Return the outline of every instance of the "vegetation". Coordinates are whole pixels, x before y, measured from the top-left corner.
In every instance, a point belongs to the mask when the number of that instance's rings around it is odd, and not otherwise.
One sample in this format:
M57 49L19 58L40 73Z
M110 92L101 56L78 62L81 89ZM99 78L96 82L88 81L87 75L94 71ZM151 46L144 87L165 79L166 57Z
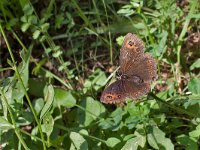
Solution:
M111 0L107 1L103 0L80 1L74 0L67 1L63 0L49 0L45 1L37 0L0 0L0 131L0 149L59 149L82 150L91 149L95 150L118 149L164 149L168 150L179 149L197 150L200 146L200 40L200 2L196 0L137 0L123 1ZM152 84L152 91L149 95L142 97L140 101L128 100L126 105L122 107L102 104L99 99L102 91L111 81L118 66L119 51L124 36L129 32L135 33L143 39L146 45L145 51L151 53L158 63L158 80Z

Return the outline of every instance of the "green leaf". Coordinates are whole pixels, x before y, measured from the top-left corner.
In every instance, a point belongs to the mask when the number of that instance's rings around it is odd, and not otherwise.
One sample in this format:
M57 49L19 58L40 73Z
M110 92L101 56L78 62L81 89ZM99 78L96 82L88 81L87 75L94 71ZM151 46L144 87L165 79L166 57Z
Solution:
M124 36L120 36L118 37L117 37L116 41L118 45L122 46L120 45L122 45L124 40Z
M37 99L33 102L33 106L37 114L38 115L42 109L44 105L44 102L43 98L39 98Z
M146 137L140 134L136 134L136 137L129 139L122 148L122 150L137 150L139 145L141 147L143 148L145 145L146 141Z
M198 150L198 145L196 141L192 138L186 135L182 134L182 135L176 137L176 139L178 143L178 144L183 145L185 150Z
M0 129L3 130L8 130L14 128L12 124L10 124L7 120L0 116Z
M34 118L32 113L30 111L26 111L22 109L23 110L18 110L19 112L18 118L16 120L17 125L20 126L24 126L29 125L33 122Z
M190 66L190 70L193 70L197 68L200 68L200 58L199 58Z
M95 120L102 114L105 112L105 108L99 101L95 101L93 98L89 97L86 97L88 98L82 100L80 105L86 110L79 109L78 112L78 119L79 123L85 126L91 125L90 124L91 122Z
M29 78L29 91L28 92L32 95L38 97L43 97L44 95L44 93L43 92L46 85L46 80L34 78Z
M47 88L47 90L45 96L45 102L46 102L42 110L40 115L40 119L45 116L48 111L50 110L54 100L54 89L52 85L49 85Z
M28 3L24 6L23 10L25 15L31 15L33 13L33 9L31 5Z
M56 105L63 106L69 108L71 108L75 106L76 102L76 100L72 94L71 91L63 90L65 89L60 89L56 88L55 91L55 99L54 104Z
M106 140L106 144L107 146L112 148L117 145L117 144L121 142L120 140L114 137L111 137Z
M158 36L161 37L161 41L160 39L159 44L157 48L156 49L156 54L157 56L161 56L166 50L167 46L166 45L168 34L168 32L166 31L164 31Z
M189 131L189 136L195 138L199 138L200 136L200 123L196 128L196 129L190 132Z
M122 118L125 113L126 115L126 112L121 109L123 108L118 108L113 112L112 113L109 117L110 118L100 120L99 126L104 129L111 129L112 131L116 131L120 129L123 125Z
M84 87L87 91L88 88L94 88L96 91L106 84L106 82L105 82L107 78L106 77L105 72L101 71L103 70L98 69L96 70L95 71L91 76L90 74L89 78L85 81L84 86Z
M196 78L192 78L189 82L188 84L188 88L191 93L192 91L192 94L200 94L200 79Z
M72 141L71 145L70 150L76 150L74 149L79 150L88 150L88 143L87 142L79 133L75 132L71 132L69 138L70 136L71 141Z
M21 27L22 32L23 32L27 31L31 24L29 23L23 23Z
M54 58L58 58L61 54L62 56L62 51L58 50L60 51L57 51L52 54Z
M174 146L170 139L165 137L165 133L158 128L159 127L154 126L150 126L148 130L147 138L149 145L155 149L163 149L163 148L167 150L173 150L174 148Z
M120 9L117 11L117 13L123 15L123 16L127 16L127 17L135 13L135 12L132 8L131 10L132 6L133 5L126 5L124 6Z
M42 32L47 32L47 31L49 27L49 23L45 23L41 25L41 28Z
M25 51L24 48L21 52L20 50L20 56L22 60L22 61L18 66L19 73L23 83L26 89L28 88L29 72L29 64L31 53L31 47L27 50L29 51ZM25 94L25 92L23 88L22 84L18 79L14 85L12 93L12 99L18 102L19 103L23 103L23 98Z
M47 113L43 118L43 129L42 127L43 130L47 135L49 137L53 130L54 124L54 120L50 113L51 112L47 112Z
M36 30L33 34L33 39L37 39L39 36L41 32L38 30Z

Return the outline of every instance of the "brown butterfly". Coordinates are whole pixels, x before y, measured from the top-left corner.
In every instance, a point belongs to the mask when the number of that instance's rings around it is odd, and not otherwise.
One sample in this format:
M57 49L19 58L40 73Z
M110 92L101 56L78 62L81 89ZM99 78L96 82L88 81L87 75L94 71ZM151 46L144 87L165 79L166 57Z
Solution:
M107 87L103 92L101 96L101 102L108 104L120 104L124 102L126 98L136 99L146 94L150 91L150 82L157 79L157 69L156 63L152 56L149 54L145 54L144 51L144 44L142 40L138 38L135 34L129 33L125 36L125 37L120 53L119 61L120 67L119 71L117 73L117 81L116 81Z

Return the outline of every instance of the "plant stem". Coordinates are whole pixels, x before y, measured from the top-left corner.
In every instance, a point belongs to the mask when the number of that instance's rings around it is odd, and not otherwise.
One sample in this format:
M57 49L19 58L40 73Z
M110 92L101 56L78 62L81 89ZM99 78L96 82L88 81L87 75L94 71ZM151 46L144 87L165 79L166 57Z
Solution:
M7 38L1 25L1 22L0 25L0 29L6 43L11 59L13 64L13 68L15 71L17 75L18 79L22 86L23 90L25 94L25 96L28 102L30 108L32 112L36 122L38 126L39 131L41 136L42 141L44 150L46 150L46 147L44 137L42 130L42 128L40 123L38 119L35 111L33 107L30 99L26 90L26 88L23 82L18 69L16 65L16 61L15 60L9 44Z
M19 140L22 144L24 148L28 150L29 149L24 140L23 139L23 138L20 133L15 121L14 117L12 113L12 111L9 105L7 98L1 88L0 89L1 94L3 97L2 102L4 99L5 104L6 103L8 110L9 111L11 120L14 127L14 130Z
M173 109L180 112L188 115L194 117L198 117L196 115L186 110L179 107L177 107L165 101L158 97L154 94L151 92L148 94L151 96L156 100L164 104L172 109Z

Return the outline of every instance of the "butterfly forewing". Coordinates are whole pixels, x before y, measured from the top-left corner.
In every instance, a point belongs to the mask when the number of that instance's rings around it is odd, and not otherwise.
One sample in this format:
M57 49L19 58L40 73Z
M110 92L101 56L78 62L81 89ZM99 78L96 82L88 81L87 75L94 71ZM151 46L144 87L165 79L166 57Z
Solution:
M144 45L143 41L138 38L135 34L129 33L125 36L125 38L122 47L120 51L120 55L119 59L120 69L122 72L126 72L127 70L130 66L130 64L135 64L139 63L140 59L143 58L144 52Z

